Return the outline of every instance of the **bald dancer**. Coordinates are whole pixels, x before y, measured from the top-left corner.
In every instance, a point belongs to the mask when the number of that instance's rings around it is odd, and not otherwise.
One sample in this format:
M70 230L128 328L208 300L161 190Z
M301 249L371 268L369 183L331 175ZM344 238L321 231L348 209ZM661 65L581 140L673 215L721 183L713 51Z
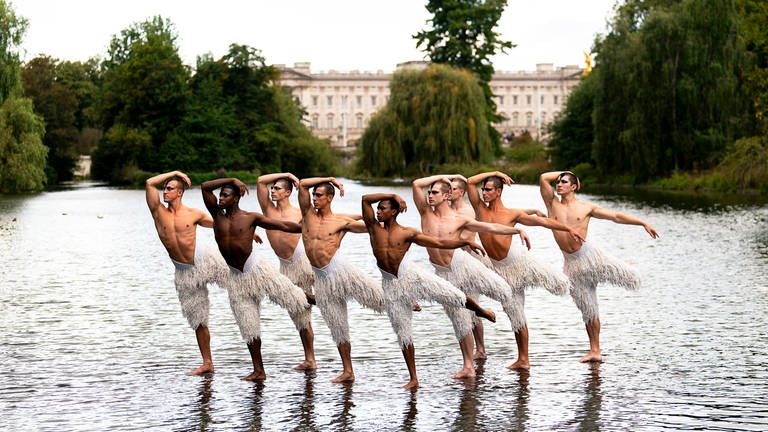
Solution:
M520 229L497 224L480 222L472 218L458 213L449 206L451 186L450 178L445 175L435 175L414 180L412 184L413 198L421 217L421 225L423 233L439 239L455 240L459 239L464 229L476 232L491 232L504 235L519 234L524 245L531 247L527 235ZM430 261L435 268L436 274L447 280L466 294L474 298L481 294L500 302L506 313L513 319L513 303L511 290L506 282L497 274L462 250L451 250L432 248L427 248ZM462 340L462 350L472 356L473 348L472 338ZM457 374L457 378L470 378L475 376L474 366L470 369ZM424 193L424 188L428 188L427 194Z
M345 261L336 254L347 232L366 233L366 228L359 215L334 214L331 205L337 187L341 196L345 195L343 185L333 177L303 178L299 183L299 202L303 220L302 227L302 237L305 251L315 273L315 292L317 304L323 318L330 330L342 361L343 372L333 379L334 383L353 382L355 377L352 365L347 305L348 299L354 299L363 306L380 313L384 311L384 296L381 286L369 275Z
M459 312L465 309L471 310L478 316L495 322L495 314L480 307L477 303L447 281L411 263L406 265L403 261L411 245L415 244L426 247L448 249L468 247L482 254L482 250L477 243L460 239L456 240L441 240L428 236L413 228L401 226L397 221L398 214L405 211L407 207L404 201L398 194L367 194L362 197L362 215L370 237L371 246L379 268L382 274L382 285L386 301L386 309L392 326L397 336L411 379L402 388L415 390L419 385L416 370L412 326L412 304L419 300L432 300L441 304L451 320L457 340L472 338L471 332L472 326L471 316ZM472 353L463 351L463 366L457 375L461 375L473 367ZM378 203L375 215L372 206Z
M279 220L301 223L302 219L301 210L290 203L290 196L294 187L298 187L299 181L297 177L290 173L275 173L259 176L257 184L257 198L263 214L268 217ZM290 233L279 230L267 230L266 232L270 245L280 261L280 272L289 278L295 284L311 295L314 281L314 274L308 259L304 251L300 233ZM311 323L311 308L303 312L307 315L305 319L307 325L299 331L305 358L303 362L293 367L296 370L313 370L317 367L314 352L314 334Z
M640 285L639 275L625 263L604 253L591 242L581 242L562 231L552 231L556 242L564 255L564 271L571 281L570 295L582 314L590 344L589 352L578 361L583 362L602 362L599 334L600 324L596 288L598 283L605 282L634 290L639 289ZM540 192L548 211L548 216L575 229L586 239L591 218L605 219L616 223L642 226L653 239L660 237L654 228L645 221L620 213L604 209L592 203L577 200L575 192L580 190L580 182L576 175L569 171L546 172L540 176ZM556 196L551 183L556 182Z
M508 236L501 236L490 233L480 233L480 238L490 260L492 268L508 282L513 293L517 315L513 326L518 352L518 359L507 367L511 369L530 369L528 348L529 334L524 311L525 289L529 287L540 286L557 295L566 295L570 284L569 280L561 271L540 262L527 250L515 247ZM468 196L479 221L499 223L503 225L514 226L518 223L529 226L539 226L566 233L578 242L582 242L583 238L578 231L560 222L544 217L528 215L529 210L505 207L501 198L504 185L510 185L514 182L507 174L496 171L478 174L468 179ZM477 188L481 184L482 198Z

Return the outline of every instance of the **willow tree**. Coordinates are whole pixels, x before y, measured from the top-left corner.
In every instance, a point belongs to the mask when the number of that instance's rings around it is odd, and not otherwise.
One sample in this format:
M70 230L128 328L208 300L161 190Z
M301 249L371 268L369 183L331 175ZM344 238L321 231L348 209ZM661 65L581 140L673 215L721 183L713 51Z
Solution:
M489 131L484 93L473 74L468 71L443 65L432 65L424 70L402 70L395 73L390 83L390 96L386 106L373 117L361 140L360 149L359 168L372 175L382 177L430 173L438 165L450 163L454 164L487 163L494 157Z

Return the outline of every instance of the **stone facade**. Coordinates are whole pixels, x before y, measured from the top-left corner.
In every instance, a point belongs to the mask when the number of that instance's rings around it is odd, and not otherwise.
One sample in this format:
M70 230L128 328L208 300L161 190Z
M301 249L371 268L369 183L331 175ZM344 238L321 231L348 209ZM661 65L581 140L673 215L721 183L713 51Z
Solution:
M372 115L387 103L389 96L389 83L392 73L382 71L372 72L349 71L345 72L332 71L311 73L310 63L302 62L290 67L275 65L281 72L281 84L290 88L293 95L308 113L305 120L314 134L321 138L327 138L334 147L354 147L362 135ZM497 72L489 85L496 96L497 111L507 119L495 126L506 137L528 132L535 138L545 139L546 127L560 112L568 95L580 80L583 71L577 66L570 66L554 68L552 64L538 64L536 71L506 72ZM426 62L399 63L396 68L426 68Z

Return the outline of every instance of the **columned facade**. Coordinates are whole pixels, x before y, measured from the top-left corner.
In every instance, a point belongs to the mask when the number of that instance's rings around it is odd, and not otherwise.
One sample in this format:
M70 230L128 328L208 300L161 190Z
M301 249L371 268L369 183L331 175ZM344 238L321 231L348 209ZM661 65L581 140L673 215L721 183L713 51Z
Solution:
M305 121L314 134L320 138L327 138L334 147L354 147L362 135L372 115L387 103L389 96L389 83L393 74L381 71L373 72L352 71L348 72L331 71L311 73L310 63L302 62L290 67L275 65L281 72L281 84L291 89L293 95L307 112ZM495 126L505 137L528 132L535 138L545 139L546 126L559 114L568 96L581 77L582 70L576 66L554 68L552 64L539 64L536 71L506 72L497 72L489 85L496 96L497 110L506 120ZM422 68L427 66L424 62L399 63L398 68Z

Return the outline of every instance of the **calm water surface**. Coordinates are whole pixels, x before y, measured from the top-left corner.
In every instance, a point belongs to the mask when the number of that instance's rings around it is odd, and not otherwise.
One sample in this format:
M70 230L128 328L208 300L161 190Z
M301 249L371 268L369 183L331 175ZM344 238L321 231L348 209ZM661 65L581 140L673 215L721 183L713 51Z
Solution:
M262 315L263 351L268 380L254 384L238 379L251 370L249 357L229 309L226 292L212 286L210 326L216 373L206 378L187 375L200 361L193 333L181 315L173 284L173 268L156 235L142 192L90 186L20 197L0 197L0 417L0 429L29 431L176 430L220 431L241 430L299 431L438 430L608 430L768 430L768 207L764 205L718 205L674 199L637 201L630 197L581 195L587 200L646 219L662 234L654 241L640 228L593 220L588 240L630 263L643 275L643 290L631 293L608 285L600 287L603 365L578 364L588 345L580 314L571 301L533 288L526 299L532 368L529 374L506 370L516 355L513 334L499 304L485 298L480 302L499 313L498 323L485 326L489 359L478 365L478 378L470 384L449 379L461 363L449 321L440 306L427 304L414 318L418 370L422 387L415 394L398 388L407 381L407 372L387 317L349 304L357 382L349 386L329 383L340 370L339 356L317 309L313 313L319 369L310 375L289 369L302 358L301 343L286 312L266 302ZM342 244L342 254L380 280L366 235L349 234ZM392 189L410 201L410 187L376 187L347 182L347 195L334 201L336 212L359 212L361 194ZM559 267L563 259L548 231L529 227L535 256ZM536 187L516 186L505 191L505 203L517 207L544 209ZM186 204L203 208L199 188L187 191ZM402 223L418 227L418 215L414 208L400 217ZM278 262L267 245L256 246L263 258ZM414 246L415 259L426 265L426 252ZM242 207L256 210L255 196L246 196ZM200 229L201 241L212 242L212 232Z

